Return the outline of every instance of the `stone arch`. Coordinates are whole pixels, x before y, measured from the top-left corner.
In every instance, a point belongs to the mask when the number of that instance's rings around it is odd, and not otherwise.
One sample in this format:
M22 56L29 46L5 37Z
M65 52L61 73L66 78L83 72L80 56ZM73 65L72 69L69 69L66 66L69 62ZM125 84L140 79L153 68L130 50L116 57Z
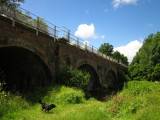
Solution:
M47 64L44 61L41 56L37 55L36 53L29 49L21 46L8 46L4 47L0 47L0 68L5 72L6 76L6 81L7 89L10 90L14 90L18 91L23 92L33 91L45 85L49 85L52 83L51 78L52 80L52 76L49 69Z
M109 70L106 77L106 81L104 83L110 88L114 88L117 84L118 81L115 73L113 70Z
M92 66L94 65L88 64L90 63L85 60L85 61L86 62L82 61L81 64L77 64L80 66L77 66L77 69L87 72L91 75L91 77L88 85L88 89L91 91L93 91L99 89L101 87L98 74L97 75L96 69Z

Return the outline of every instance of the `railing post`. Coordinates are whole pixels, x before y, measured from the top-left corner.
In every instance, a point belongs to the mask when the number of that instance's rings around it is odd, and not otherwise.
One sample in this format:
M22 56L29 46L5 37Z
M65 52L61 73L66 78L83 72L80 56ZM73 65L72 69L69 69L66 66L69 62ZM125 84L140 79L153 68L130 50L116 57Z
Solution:
M103 57L103 51L102 53L102 59Z
M68 30L68 34L67 39L68 37L68 42L70 42L70 30Z
M14 5L14 9L13 13L14 12L12 21L12 25L14 28L15 24L16 14L16 7Z
M56 40L56 26L54 26L54 43Z
M39 17L37 17L37 26L36 35L38 36L39 24Z
M93 55L93 45L92 47L92 57Z
M79 47L79 38L77 38L77 47Z
M85 50L87 50L87 42L85 42Z

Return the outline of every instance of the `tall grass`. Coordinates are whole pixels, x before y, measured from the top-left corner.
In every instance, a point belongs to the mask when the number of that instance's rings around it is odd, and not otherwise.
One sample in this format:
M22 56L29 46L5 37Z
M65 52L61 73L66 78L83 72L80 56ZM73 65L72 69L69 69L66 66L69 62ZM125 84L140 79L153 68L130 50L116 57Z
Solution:
M117 96L113 97L110 108L109 110L113 117L114 118L120 120L118 119L129 120L127 119L134 120L158 120L160 116L159 109L160 111L160 83L143 81L133 81L125 84L123 91L118 94Z
M111 96L110 100L103 102L97 101L96 99L92 98L88 100L85 100L84 93L80 90L73 88L58 85L54 87L47 87L41 90L36 93L34 93L27 95L23 95L23 96L19 94L15 95L8 93L0 93L0 119L5 120L63 120L119 120L159 120L160 116L160 83L143 81L131 81L125 84L123 90L116 95ZM38 102L39 99L42 99L42 102L45 102L49 104L54 103L57 107L53 109L48 113L48 112L41 111L41 106Z

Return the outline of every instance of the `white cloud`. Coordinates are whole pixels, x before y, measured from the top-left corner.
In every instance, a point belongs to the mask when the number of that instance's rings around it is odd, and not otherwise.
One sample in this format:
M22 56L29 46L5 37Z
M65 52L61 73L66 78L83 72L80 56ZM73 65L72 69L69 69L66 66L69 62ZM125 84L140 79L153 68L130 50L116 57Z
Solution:
M120 5L129 4L136 4L138 0L113 0L112 5L113 3L114 8L118 8Z
M114 51L118 51L122 54L123 54L128 57L128 62L131 63L131 62L133 59L133 58L136 54L136 52L138 52L142 45L142 43L137 40L133 40L135 41L132 41L129 43L127 45L115 48Z
M80 24L78 27L76 33L75 31L75 36L83 38L87 39L85 38L99 39L104 39L105 37L105 35L98 35L95 33L95 29L94 24L89 25L85 24Z
M97 35L95 35L95 29L94 24L89 25L85 24L81 24L80 26L79 24L77 31L75 32L75 36L85 38L91 38L96 39L97 37Z

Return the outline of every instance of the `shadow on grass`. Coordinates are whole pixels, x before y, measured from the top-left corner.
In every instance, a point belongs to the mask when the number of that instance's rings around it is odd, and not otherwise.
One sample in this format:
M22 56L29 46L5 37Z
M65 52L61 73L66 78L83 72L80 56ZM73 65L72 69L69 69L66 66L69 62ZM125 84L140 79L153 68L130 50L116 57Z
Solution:
M112 88L108 88L108 90L104 90L102 89L98 91L93 91L87 92L86 96L87 94L86 99L90 99L88 98L92 97L98 100L98 101L105 102L107 101L114 96L119 92L123 90L124 84L125 83L121 83L118 87Z
M60 91L62 86L60 85L57 85L53 86L47 86L43 87L40 89L33 92L29 92L25 93L18 91L16 91L18 92L14 94L17 95L22 96L22 98L26 100L28 102L33 105L39 103L39 100L41 100L47 96L53 97L55 96L50 96L51 94L55 94L54 95ZM44 102L46 102L45 100ZM53 92L55 93L52 93Z
M54 86L48 86L44 87L41 89L37 90L33 92L27 93L23 93L22 96L24 98L29 102L33 104L35 104L39 102L40 99L41 101L44 97L48 96L46 97L54 97L55 94L56 96L56 92L57 93L61 90L62 86L60 85L56 85ZM47 101L43 101L41 102L45 102ZM52 94L53 96L51 96ZM49 99L51 98L47 98Z
M42 102L46 102L47 103L51 98L54 102L55 95L59 92L61 91L62 85L56 85L52 86L47 86L40 88L42 89L36 90L33 92L24 93L20 91L15 92L13 95L23 96L21 97L24 99L32 105L39 103L40 98L42 101ZM120 91L123 89L123 83L121 86L115 89L111 88L113 89L108 89L107 91L103 90L95 91L84 91L85 95L86 100L87 99L90 99L92 97L98 100L98 101L105 102L107 101L115 95ZM43 101L44 97L45 99L45 101Z

